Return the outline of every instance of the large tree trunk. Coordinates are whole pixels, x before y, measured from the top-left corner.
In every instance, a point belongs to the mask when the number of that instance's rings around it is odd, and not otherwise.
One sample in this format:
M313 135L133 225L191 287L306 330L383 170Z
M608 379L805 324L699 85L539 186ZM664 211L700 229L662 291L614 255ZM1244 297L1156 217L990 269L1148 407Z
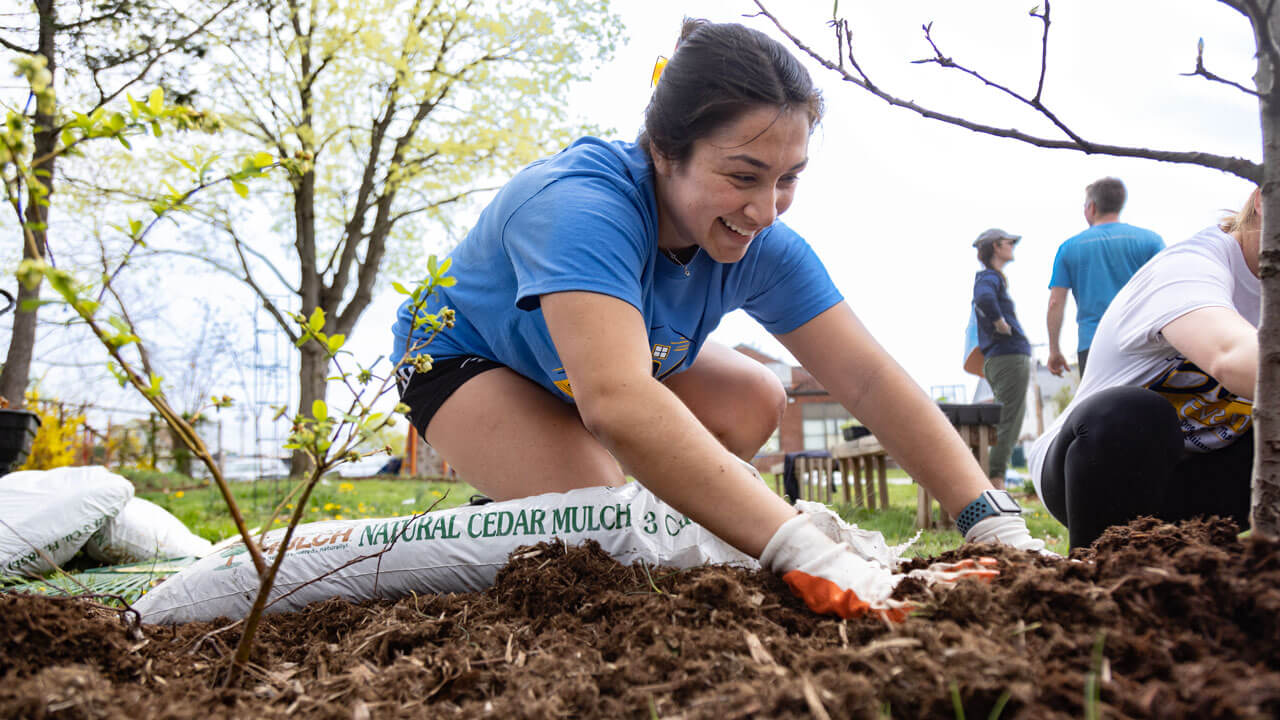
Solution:
M1255 466L1252 493L1252 526L1256 534L1280 538L1280 97L1276 89L1276 68L1272 66L1270 55L1262 49L1269 46L1269 38L1280 37L1279 13L1273 11L1264 18L1254 18L1255 32L1258 39L1258 71L1255 79L1260 98L1260 112L1263 135L1264 182L1262 186L1263 224L1261 241L1260 272L1262 283L1262 307L1259 340L1260 353L1257 391L1254 401Z
M14 313L13 330L3 369L0 373L0 396L5 397L13 408L23 408L35 341L38 310L34 301L28 309L23 309L27 302L39 300L41 282L36 282L32 288L19 285ZM40 259L44 256L47 240L48 204L52 199L54 188L54 152L59 138L53 128L54 118L46 114L37 106L34 122L37 130L34 135L34 158L42 161L31 168L43 181L47 191L39 201L37 193L28 192L24 217L35 243L23 232L24 259ZM38 51L47 61L47 68L52 76L56 71L56 58L54 50L56 11L54 0L36 0L35 4L40 18L39 27Z

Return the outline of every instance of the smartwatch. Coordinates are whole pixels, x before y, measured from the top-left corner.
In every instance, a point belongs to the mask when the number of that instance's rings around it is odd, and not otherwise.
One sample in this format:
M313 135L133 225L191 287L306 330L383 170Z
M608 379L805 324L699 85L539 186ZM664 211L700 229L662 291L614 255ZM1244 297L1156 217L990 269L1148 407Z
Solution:
M986 490L962 510L956 520L956 528L963 535L967 535L968 531L981 520L993 516L1021 516L1021 507L1008 492L1001 490Z

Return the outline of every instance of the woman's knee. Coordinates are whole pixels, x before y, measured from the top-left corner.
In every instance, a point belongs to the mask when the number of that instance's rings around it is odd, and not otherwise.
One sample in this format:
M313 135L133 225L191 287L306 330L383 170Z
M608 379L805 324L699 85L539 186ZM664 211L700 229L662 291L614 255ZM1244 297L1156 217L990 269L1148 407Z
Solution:
M787 402L786 392L778 378L762 366L759 371L739 381L733 395L727 399L721 412L711 413L704 421L710 431L732 452L740 457L748 458L754 455L768 440L778 428Z
M724 356L702 368L697 365L689 371L671 378L666 383L714 436L735 455L747 458L752 457L777 429L787 404L786 391L778 377L762 365L744 356L739 359L735 350L732 356Z

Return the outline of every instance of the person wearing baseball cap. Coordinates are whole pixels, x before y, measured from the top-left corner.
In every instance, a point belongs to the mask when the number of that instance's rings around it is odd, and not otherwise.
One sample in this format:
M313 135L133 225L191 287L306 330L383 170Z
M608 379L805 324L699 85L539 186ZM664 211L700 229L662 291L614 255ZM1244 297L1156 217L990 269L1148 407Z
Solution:
M977 320L979 348L984 357L983 372L1002 408L997 429L997 439L990 455L989 476L994 487L1002 488L1007 466L1023 422L1026 406L1025 398L1030 376L1030 344L1016 316L1014 304L1008 292L1008 281L1001 269L1014 259L1014 248L1021 238L996 227L981 232L973 243L983 268L975 276L973 307Z

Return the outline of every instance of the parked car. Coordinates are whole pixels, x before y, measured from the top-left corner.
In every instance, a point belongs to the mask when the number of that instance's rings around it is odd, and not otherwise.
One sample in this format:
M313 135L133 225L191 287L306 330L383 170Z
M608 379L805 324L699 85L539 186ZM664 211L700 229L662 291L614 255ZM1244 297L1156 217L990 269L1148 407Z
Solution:
M224 460L221 468L224 479L237 482L247 482L262 479L282 478L288 476L288 463L281 459L241 457Z

